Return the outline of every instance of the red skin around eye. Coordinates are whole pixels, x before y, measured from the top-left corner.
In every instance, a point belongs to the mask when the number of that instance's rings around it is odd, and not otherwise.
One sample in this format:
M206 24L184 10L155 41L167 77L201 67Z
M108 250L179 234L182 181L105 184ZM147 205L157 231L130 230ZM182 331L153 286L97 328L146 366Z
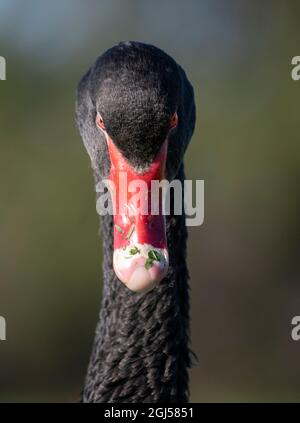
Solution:
M166 248L167 244L166 240L165 219L161 212L161 199L159 200L159 207L160 213L157 215L151 215L151 180L161 180L165 178L165 170L167 150L167 141L165 141L156 157L146 172L142 173L137 173L120 152L108 136L107 141L111 162L111 167L109 179L114 182L116 190L116 213L114 216L114 249L122 248L129 245L144 244L149 244L155 248ZM134 201L131 199L137 194L138 190L134 192L128 192L130 181L141 180L146 183L148 191L148 214L138 213L134 212ZM124 199L126 196L123 185L120 187L120 172L125 172L127 179L127 200L126 204L119 204L120 198L120 190Z

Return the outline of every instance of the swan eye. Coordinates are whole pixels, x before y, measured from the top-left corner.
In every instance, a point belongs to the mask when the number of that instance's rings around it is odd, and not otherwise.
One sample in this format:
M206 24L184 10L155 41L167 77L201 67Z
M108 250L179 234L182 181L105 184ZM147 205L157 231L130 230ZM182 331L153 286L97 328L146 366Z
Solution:
M101 129L105 131L105 126L102 116L98 113L97 112L96 121L96 125L97 125L99 129Z
M170 120L170 129L176 127L178 123L178 116L176 111L171 117Z

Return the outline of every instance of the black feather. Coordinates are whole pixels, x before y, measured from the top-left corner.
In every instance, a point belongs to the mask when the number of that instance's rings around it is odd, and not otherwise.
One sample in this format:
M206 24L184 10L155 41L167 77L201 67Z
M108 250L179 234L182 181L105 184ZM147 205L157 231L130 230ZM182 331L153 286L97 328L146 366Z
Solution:
M189 347L189 278L186 263L186 248L187 232L184 215L180 216L172 214L167 219L167 237L170 261L168 274L154 290L142 296L129 291L117 278L113 270L113 217L109 216L102 217L102 233L104 245L103 273L104 277L103 300L96 332L94 345L82 398L83 402L184 402L188 401L188 369L191 364L191 355ZM108 174L110 162L104 137L95 124L96 112L100 113L110 136L129 161L136 167L146 167L153 159L167 135L169 118L176 110L179 118L178 127L170 134L167 162L168 178L184 180L183 156L192 135L195 123L195 108L193 90L184 72L171 57L156 47L136 42L127 42L119 44L100 56L80 82L78 88L76 111L76 122L91 160L96 182Z

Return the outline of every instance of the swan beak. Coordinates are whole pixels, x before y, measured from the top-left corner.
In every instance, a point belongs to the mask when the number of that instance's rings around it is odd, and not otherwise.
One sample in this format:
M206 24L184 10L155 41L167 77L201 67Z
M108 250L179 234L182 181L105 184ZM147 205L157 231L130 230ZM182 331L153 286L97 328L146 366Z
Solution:
M160 182L165 176L167 148L167 140L162 146L156 157L146 171L141 172L134 169L123 156L111 139L107 138L107 143L111 161L111 168L109 178L113 183L115 192L114 225L114 243L113 266L118 279L122 282L132 291L142 294L150 291L158 285L167 274L169 263L169 259L167 247L165 217L162 212L162 205L163 199L159 190L154 192L153 181Z

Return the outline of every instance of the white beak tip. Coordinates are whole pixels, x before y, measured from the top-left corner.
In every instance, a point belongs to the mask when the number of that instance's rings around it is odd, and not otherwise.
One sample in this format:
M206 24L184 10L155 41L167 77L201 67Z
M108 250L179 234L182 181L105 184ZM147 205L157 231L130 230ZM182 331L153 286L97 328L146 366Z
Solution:
M122 282L132 291L140 294L144 294L154 289L167 274L168 266L168 254L166 249L156 250L156 256L157 260L149 260L148 251L154 251L153 246L143 245L138 248L139 253L136 253L131 257L129 253L132 249L127 250L119 249L115 249L113 260L114 270L118 278Z

